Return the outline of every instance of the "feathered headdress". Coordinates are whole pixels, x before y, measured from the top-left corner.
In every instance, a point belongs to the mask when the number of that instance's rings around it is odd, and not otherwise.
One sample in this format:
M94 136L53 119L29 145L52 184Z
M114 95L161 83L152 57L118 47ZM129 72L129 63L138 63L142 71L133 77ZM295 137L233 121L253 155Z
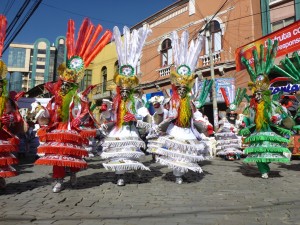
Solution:
M300 58L297 51L292 53L292 59L290 59L287 57L280 61L282 68L276 65L274 66L274 70L280 73L281 74L293 83L297 83L298 84L300 80Z
M211 90L213 84L213 80L210 80L204 79L202 83L202 85L201 89L198 89L198 88L197 82L194 86L197 86L197 87L195 87L195 90L191 90L195 93L196 93L193 101L197 109L199 109L203 107L206 101L207 97Z
M59 66L58 71L60 78L66 81L70 82L77 83L83 78L85 69L110 40L112 36L111 31L107 30L99 40L97 41L98 38L103 29L101 25L99 24L95 27L87 17L83 21L78 34L77 40L75 42L74 32L75 34L75 24L73 20L68 20L68 28L66 36L67 58L67 63L64 63Z
M233 97L233 96L226 94L228 93L224 87L220 88L220 89L226 105L230 111L236 111L236 110L242 101L246 94L246 88L238 88L236 94L234 98Z
M253 54L255 71L253 69L246 58L242 57L241 62L245 65L249 75L252 82L251 81L248 85L250 89L251 88L253 93L259 91L265 91L269 89L270 81L268 76L270 72L274 65L274 61L277 53L278 40L274 40L274 44L272 46L272 42L269 38L268 40L268 44L266 54L266 58L265 60L264 53L264 47L262 43L260 46L260 59L258 56L257 49L254 49L252 53Z
M138 78L136 77L136 73L135 69L138 63L141 53L144 44L147 37L152 31L148 26L144 26L137 30L133 30L130 34L130 29L126 25L123 29L124 36L122 42L121 34L118 27L114 27L113 32L113 36L115 41L118 57L119 69L118 73L114 77L114 81L116 85L124 89L128 89L133 88L137 86L139 82Z
M202 35L198 37L195 42L192 40L189 48L188 49L189 34L186 29L182 34L180 41L176 31L172 32L171 38L172 40L172 44L174 60L176 71L171 73L171 83L177 86L184 86L192 88L194 77L193 73L197 64L200 53L202 49L203 40Z
M0 15L0 80L3 80L6 76L7 72L7 68L6 64L2 61L2 55L6 33L7 21L5 16L4 15Z

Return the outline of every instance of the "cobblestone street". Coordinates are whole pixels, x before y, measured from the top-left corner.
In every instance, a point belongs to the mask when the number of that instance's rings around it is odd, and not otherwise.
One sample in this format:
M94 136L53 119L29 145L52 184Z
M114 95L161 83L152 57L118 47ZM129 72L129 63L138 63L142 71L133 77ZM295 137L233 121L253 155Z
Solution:
M99 157L88 159L89 168L78 173L78 184L76 189L71 189L68 176L65 181L65 190L58 194L52 193L51 167L43 166L33 166L33 160L27 159L22 161L17 167L20 172L19 176L7 179L7 190L1 192L0 199L1 209L0 213L1 225L14 224L61 224L65 225L112 224L171 224L240 224L300 224L299 206L300 161L294 159L289 165L272 163L270 177L266 180L261 178L256 166L244 164L240 161L224 161L218 158L201 163L204 173L200 174L190 173L186 174L182 185L174 184L174 178L170 170L155 163L151 163L151 156L146 156L144 160L145 165L150 166L152 172L146 171L135 173L127 173L127 185L123 187L116 187L114 173L105 170Z

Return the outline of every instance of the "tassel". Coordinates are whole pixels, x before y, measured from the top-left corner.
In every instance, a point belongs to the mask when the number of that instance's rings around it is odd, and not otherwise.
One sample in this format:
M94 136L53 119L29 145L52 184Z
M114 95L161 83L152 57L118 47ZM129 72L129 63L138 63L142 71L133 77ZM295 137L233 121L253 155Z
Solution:
M14 157L15 156L10 153L3 153L1 154L0 155L0 166L7 166L12 164L16 164L18 163L18 159Z
M86 157L88 156L88 151L86 150L67 147L57 146L52 146L46 145L48 146L39 146L37 152L40 153L49 154L53 154L69 156Z
M92 130L81 130L80 135L80 136L84 138L89 138L97 136L96 135L96 130L94 129Z
M0 171L1 177L6 178L17 176L19 174L15 171L2 171L1 173ZM3 169L2 167L1 169Z
M87 163L83 161L82 162L76 161L78 162L72 161L65 161L57 159L49 159L46 157L41 157L43 158L39 158L35 163L35 165L44 165L57 166L68 167L83 168L87 168Z

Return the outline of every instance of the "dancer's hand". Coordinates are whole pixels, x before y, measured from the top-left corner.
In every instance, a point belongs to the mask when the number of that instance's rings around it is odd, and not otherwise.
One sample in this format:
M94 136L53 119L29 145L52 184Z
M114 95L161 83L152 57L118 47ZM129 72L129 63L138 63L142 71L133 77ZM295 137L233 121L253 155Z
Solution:
M136 119L134 115L130 113L128 113L124 116L123 120L124 118L124 122L136 121Z
M78 126L82 123L81 122L80 118L76 118L71 122L73 127L80 127Z
M5 124L9 124L14 122L14 116L11 114L5 114L1 117L0 121L1 119L1 123Z

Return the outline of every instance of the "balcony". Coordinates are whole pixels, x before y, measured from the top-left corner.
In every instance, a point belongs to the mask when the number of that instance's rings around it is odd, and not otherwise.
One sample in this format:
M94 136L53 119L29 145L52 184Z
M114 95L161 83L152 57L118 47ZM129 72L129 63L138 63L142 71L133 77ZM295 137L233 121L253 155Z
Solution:
M170 75L170 71L171 65L167 65L169 66L163 67L157 70L159 72L160 76L161 77L165 77Z
M111 91L115 89L115 85L113 81L114 80L110 80L106 82L105 82L103 86L103 83L99 83L92 91L92 99L95 100L106 98L110 98L111 96Z
M214 64L219 63L217 62L221 62L221 51L216 51L218 52L213 52L212 55L213 60ZM205 66L209 66L210 64L210 59L209 55L206 55L198 57L200 58L201 61L202 59L202 64L203 68Z

